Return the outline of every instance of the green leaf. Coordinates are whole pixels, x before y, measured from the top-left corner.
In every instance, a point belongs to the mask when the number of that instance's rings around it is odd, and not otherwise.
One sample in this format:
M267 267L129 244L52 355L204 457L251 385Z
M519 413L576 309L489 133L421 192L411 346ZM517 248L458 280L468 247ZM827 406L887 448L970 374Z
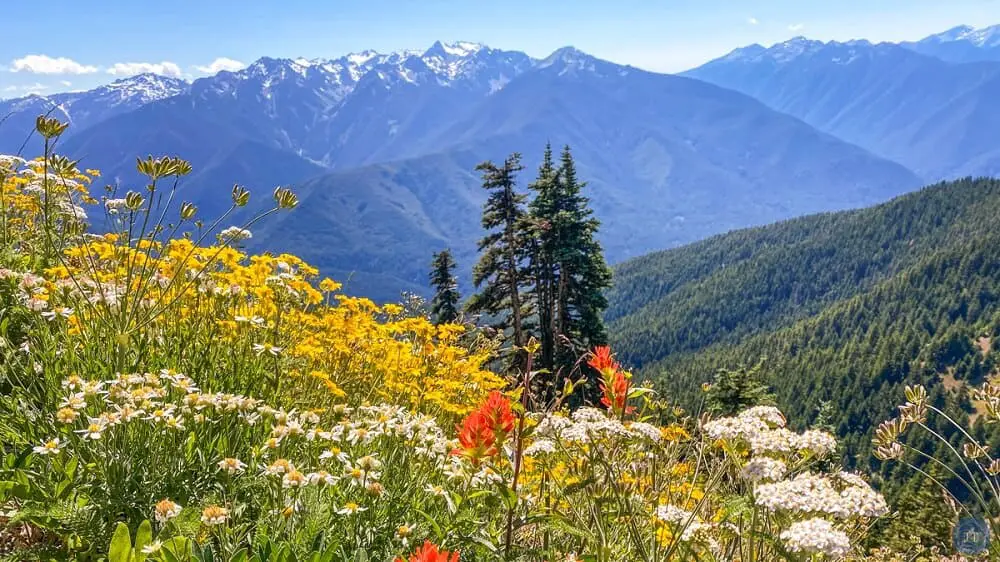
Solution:
M644 395L651 394L655 395L656 393L653 389L644 387L634 387L629 390L627 394L628 398L633 398L640 397Z
M508 509L514 509L517 503L517 495L510 487L503 485L498 486L504 503Z
M124 523L119 522L117 526L112 538L109 548L108 562L130 562L132 546L128 526Z
M135 553L134 560L137 562L144 562L147 558L146 554L142 552L142 549L149 545L152 541L152 528L149 520L145 520L138 526L134 547Z
M188 437L186 441L186 457L188 461L192 460L194 455L196 442L196 436L194 432L191 432Z
M167 562L189 562L193 554L192 551L193 550L191 541L184 537L174 537L165 541L161 550L161 553Z
M72 487L73 481L70 479L64 479L56 484L54 489L55 493L55 498L60 500L65 499L72 491Z
M64 464L63 471L67 479L72 480L75 476L76 470L78 466L78 458L73 457Z
M211 545L206 544L202 547L200 551L201 555L200 560L203 562L214 562L215 558L214 555L214 551Z
M443 533L441 528L435 520L435 519L423 511L418 509L413 510L424 518L431 526L434 532L436 539L441 540L443 537Z

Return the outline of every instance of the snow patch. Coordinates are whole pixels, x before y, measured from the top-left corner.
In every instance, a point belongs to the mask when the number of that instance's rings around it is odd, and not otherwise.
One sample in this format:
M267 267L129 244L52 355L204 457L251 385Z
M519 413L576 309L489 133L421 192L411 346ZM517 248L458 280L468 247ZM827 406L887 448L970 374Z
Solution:
M489 90L488 95L491 95L499 91L505 87L510 81L510 80L506 75L502 74L497 78L489 80Z

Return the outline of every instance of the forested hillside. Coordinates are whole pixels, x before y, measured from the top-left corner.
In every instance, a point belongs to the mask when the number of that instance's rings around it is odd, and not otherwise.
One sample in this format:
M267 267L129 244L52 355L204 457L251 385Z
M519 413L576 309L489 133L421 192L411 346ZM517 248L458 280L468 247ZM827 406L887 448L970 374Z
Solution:
M702 385L720 368L735 369L763 362L761 367L792 423L802 425L820 421L831 425L845 438L849 464L875 463L868 454L871 427L893 415L904 385L919 382L940 390L935 398L942 402L944 388L955 391L970 413L974 413L963 391L993 369L992 341L1000 325L1000 237L994 225L1000 209L1000 180L965 180L933 186L867 210L807 217L762 228L738 231L693 245L632 260L617 268L609 315L616 348L644 377L654 379L670 398L694 409L700 405Z

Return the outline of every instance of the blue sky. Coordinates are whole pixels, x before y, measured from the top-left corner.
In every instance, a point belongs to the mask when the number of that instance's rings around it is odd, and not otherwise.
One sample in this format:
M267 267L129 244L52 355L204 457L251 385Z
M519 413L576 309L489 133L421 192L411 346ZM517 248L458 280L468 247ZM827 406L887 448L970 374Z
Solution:
M47 0L43 9L35 2L5 2L0 47L0 97L90 88L132 73L149 70L195 78L222 68L234 68L263 56L329 58L364 49L383 51L426 48L437 39L478 41L499 48L520 50L539 57L568 44L599 57L656 71L671 72L687 69L749 43L772 44L799 34L818 39L892 41L915 39L964 23L979 27L1000 23L1000 0L507 0L503 1L387 0L163 0Z

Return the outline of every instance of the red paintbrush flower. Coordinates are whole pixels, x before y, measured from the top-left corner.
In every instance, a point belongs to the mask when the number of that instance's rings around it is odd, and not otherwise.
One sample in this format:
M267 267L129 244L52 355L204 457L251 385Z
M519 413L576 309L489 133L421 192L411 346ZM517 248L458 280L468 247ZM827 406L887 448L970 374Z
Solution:
M613 371L621 370L618 362L613 359L610 346L596 346L587 363L592 367L603 374L610 370Z
M439 547L427 540L425 540L424 544L419 548L406 560L400 557L396 558L395 562L459 562L459 552L450 552L443 550L439 550Z
M610 385L606 384L608 383L606 376L600 385L600 389L602 393L601 404L612 410L617 414L623 411L624 408L625 413L632 413L636 408L627 405L627 401L629 388L629 380L626 374L620 370L616 370L612 375Z
M510 433L514 430L516 418L512 411L509 399L499 391L495 390L490 392L487 399L478 410L487 418L487 422L495 434L498 444L501 444Z
M484 458L493 456L497 454L496 437L489 419L480 411L475 411L468 415L457 428L460 447L453 450L452 454L466 457L476 466Z
M630 382L629 375L622 370L620 365L612 356L610 346L597 346L591 354L588 364L600 373L601 381L599 387L602 393L601 404L610 409L615 415L634 412L634 407L627 406L627 402Z

